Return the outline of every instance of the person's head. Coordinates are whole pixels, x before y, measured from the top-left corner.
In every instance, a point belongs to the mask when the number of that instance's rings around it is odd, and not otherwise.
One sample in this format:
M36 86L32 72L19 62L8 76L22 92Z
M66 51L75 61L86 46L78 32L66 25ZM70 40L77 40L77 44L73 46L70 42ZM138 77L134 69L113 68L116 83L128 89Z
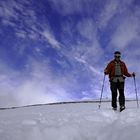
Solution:
M119 61L121 56L121 52L117 51L114 52L114 57L116 61Z

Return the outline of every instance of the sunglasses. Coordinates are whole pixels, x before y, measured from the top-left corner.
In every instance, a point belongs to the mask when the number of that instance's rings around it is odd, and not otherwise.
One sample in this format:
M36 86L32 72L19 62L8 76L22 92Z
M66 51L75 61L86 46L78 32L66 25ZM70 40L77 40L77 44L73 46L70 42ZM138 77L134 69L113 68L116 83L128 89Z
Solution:
M120 58L120 56L115 56L115 58Z

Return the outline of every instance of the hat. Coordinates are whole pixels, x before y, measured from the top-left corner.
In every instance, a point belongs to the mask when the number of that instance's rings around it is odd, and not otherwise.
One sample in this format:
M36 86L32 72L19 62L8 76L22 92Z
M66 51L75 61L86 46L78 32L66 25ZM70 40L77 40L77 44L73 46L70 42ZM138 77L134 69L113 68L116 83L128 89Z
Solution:
M114 54L121 54L121 52L119 51L115 51Z

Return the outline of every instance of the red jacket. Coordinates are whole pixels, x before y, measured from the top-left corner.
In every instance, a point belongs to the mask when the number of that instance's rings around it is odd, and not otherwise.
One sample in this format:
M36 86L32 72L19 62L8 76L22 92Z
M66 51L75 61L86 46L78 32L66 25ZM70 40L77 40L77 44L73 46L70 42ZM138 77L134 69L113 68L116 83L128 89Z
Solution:
M109 79L112 80L114 78L115 74L115 60L112 60L107 66L105 69L105 73L106 75L109 74ZM123 61L120 61L120 65L122 74L124 76L131 77L131 74L129 73L125 64Z

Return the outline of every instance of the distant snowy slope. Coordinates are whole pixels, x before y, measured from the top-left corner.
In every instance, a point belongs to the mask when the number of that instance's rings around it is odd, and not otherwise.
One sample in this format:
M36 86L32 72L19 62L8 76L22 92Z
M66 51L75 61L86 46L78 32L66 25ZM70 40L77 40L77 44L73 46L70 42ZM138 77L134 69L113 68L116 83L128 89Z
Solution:
M50 105L34 106L18 108L14 109L0 110L0 140L129 140L140 140L140 109L136 108L136 102L126 102L127 109L120 113L119 111L115 112L110 108L110 102L105 102L101 104L101 109L98 109L98 103L84 103L70 104Z

